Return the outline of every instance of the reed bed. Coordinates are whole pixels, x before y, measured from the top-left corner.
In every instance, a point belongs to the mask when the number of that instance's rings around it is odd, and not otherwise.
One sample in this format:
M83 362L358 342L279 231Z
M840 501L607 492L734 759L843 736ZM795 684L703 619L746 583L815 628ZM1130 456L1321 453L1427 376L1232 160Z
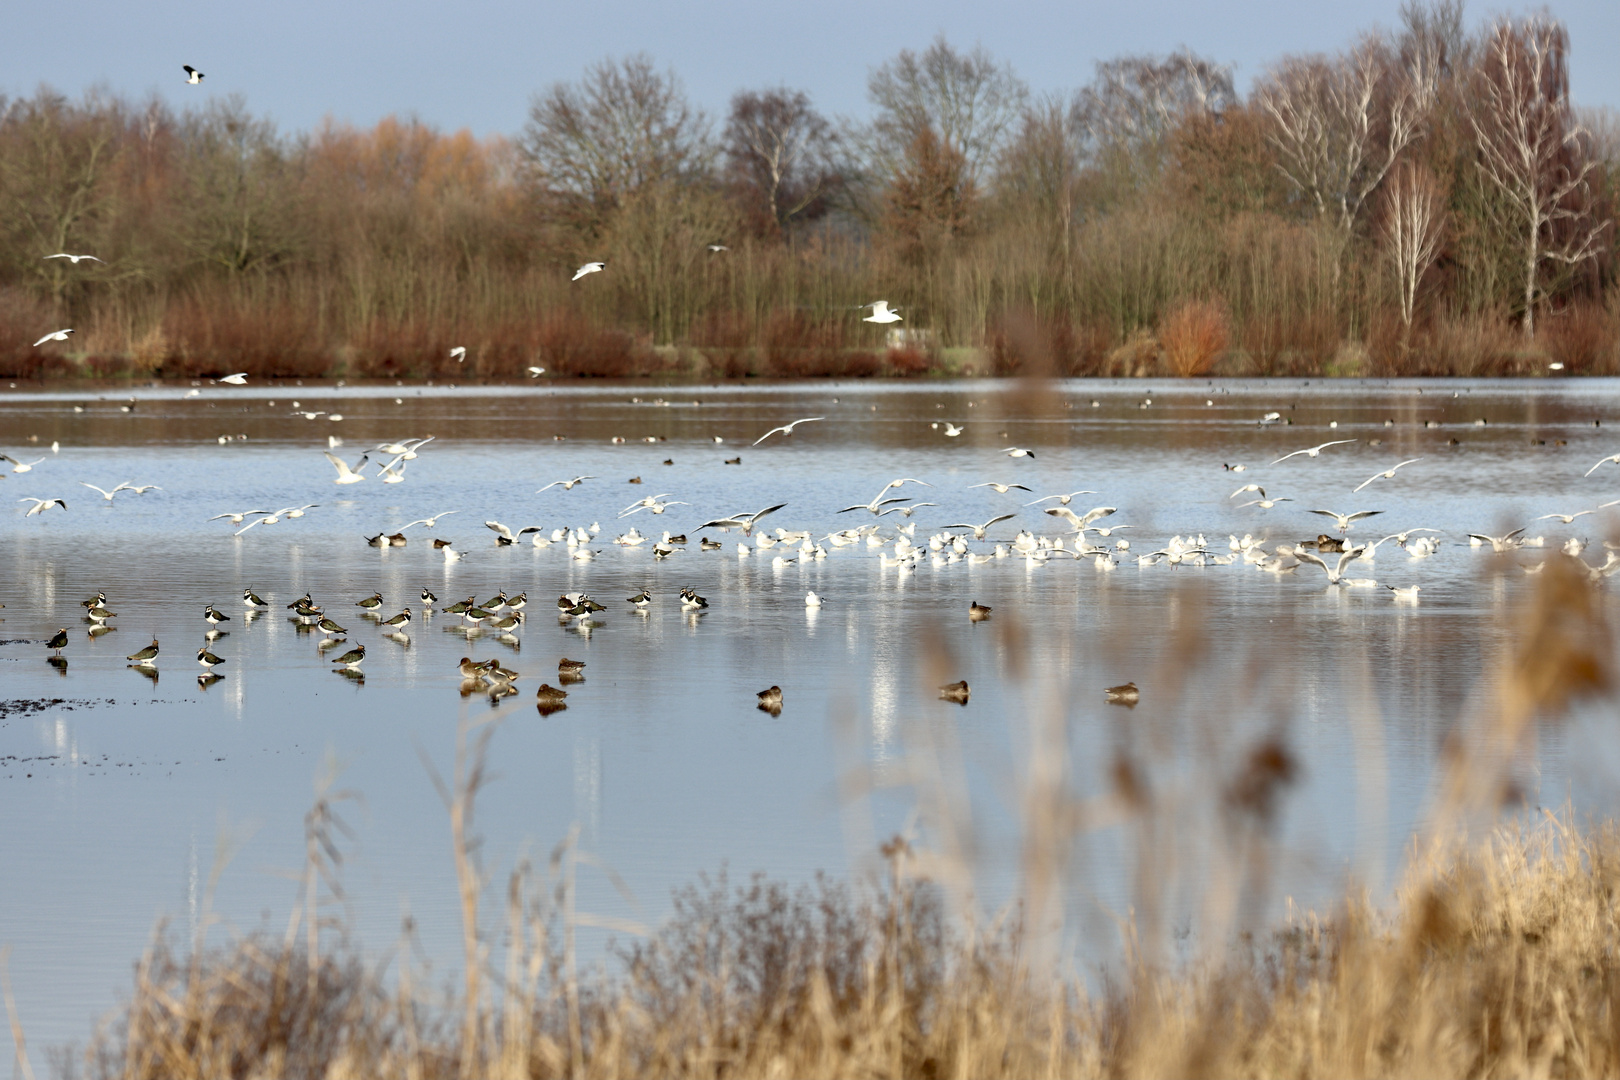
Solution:
M82 1059L58 1060L60 1075L95 1077L710 1077L1603 1076L1620 1068L1620 828L1519 806L1515 776L1541 729L1588 705L1609 706L1615 691L1615 649L1601 592L1554 558L1514 617L1523 630L1494 661L1438 765L1432 806L1392 897L1383 903L1352 879L1337 904L1255 925L1281 853L1274 829L1297 771L1285 724L1231 722L1218 729L1228 748L1202 757L1192 785L1176 790L1174 768L1143 753L1153 736L1123 742L1101 793L1075 789L1058 698L1037 673L1013 669L1031 690L1020 728L1028 759L1016 786L1021 834L1017 896L993 914L979 913L972 899L971 821L959 787L960 759L947 731L914 732L901 773L917 799L918 832L882 843L870 878L791 885L762 879L704 879L676 894L670 919L654 929L578 910L579 868L594 863L571 832L541 866L523 862L496 879L480 861L475 812L503 711L461 721L451 776L427 767L446 807L461 898L463 954L459 985L434 987L412 948L413 926L382 960L354 946L340 917L346 794L323 782L306 820L308 857L285 933L262 931L210 946L206 914L193 941L181 946L160 926L137 968L127 1003L97 1031ZM1116 960L1096 966L1076 959L1063 923L1078 839L1112 830L1133 839L1132 907L1118 916ZM1211 685L1200 645L1202 595L1192 587L1177 597L1152 692L1206 713ZM1199 940L1178 955L1165 925L1171 878L1203 883ZM1205 867L1167 866L1183 821L1205 822L1216 857ZM625 935L605 964L581 965L578 932L603 926ZM886 781L851 761L841 787L851 804ZM921 680L950 667L943 648L924 642ZM1020 631L1006 622L996 647L1016 657Z

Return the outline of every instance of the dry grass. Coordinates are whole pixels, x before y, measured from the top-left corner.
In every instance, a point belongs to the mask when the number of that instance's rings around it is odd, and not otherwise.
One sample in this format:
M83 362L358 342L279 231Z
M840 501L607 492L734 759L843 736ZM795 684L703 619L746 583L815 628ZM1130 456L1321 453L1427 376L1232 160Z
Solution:
M1515 800L1513 777L1541 729L1581 701L1614 699L1614 649L1601 598L1583 574L1553 559L1513 622L1524 631L1491 671L1441 761L1428 821L1392 900L1380 908L1352 883L1334 911L1293 915L1267 930L1207 919L1191 958L1166 960L1163 896L1173 875L1183 888L1200 873L1163 864L1181 813L1215 831L1206 906L1266 889L1282 802L1298 771L1284 727L1218 732L1233 748L1199 760L1207 796L1191 801L1128 739L1108 771L1108 791L1084 796L1071 787L1064 714L1029 672L1031 713L1019 721L1030 754L1017 786L1023 827L1018 900L995 917L974 916L961 848L972 828L950 778L961 766L948 733L935 727L918 735L904 770L937 843L928 849L898 837L882 846L881 872L866 884L703 881L676 894L672 919L653 932L576 909L577 868L591 861L570 834L541 871L524 863L509 872L498 917L481 914L489 886L473 815L499 713L462 724L452 776L431 772L448 809L462 903L464 962L460 987L429 992L408 940L381 964L365 960L326 912L341 896L342 794L322 787L307 821L308 863L288 931L204 949L207 917L188 953L177 954L161 931L139 966L129 1004L98 1033L81 1067L89 1077L620 1077L992 1077L1609 1076L1620 1070L1620 835L1610 823L1578 828L1570 811L1488 823ZM1120 918L1122 960L1103 973L1075 971L1055 948L1076 842L1104 828L1138 838L1132 915ZM1154 693L1206 715L1210 692L1196 587L1178 597ZM630 935L602 975L579 974L576 930L607 926ZM923 680L951 666L938 645L925 648ZM854 801L875 779L853 766L842 784ZM1017 656L1020 630L1013 621L998 628L1006 655ZM1256 686L1259 667L1237 677Z

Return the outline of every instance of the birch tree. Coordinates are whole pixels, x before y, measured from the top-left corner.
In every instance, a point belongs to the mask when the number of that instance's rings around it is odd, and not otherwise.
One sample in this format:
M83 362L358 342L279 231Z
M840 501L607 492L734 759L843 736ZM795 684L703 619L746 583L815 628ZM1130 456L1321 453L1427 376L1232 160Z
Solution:
M1423 278L1439 253L1444 231L1445 201L1440 186L1431 172L1421 166L1405 163L1396 170L1385 187L1382 231L1386 249L1395 272L1403 324L1409 330L1412 323L1417 292Z
M1277 168L1310 204L1318 216L1333 221L1342 232L1351 232L1368 197L1376 190L1402 153L1419 135L1430 99L1426 80L1402 68L1381 39L1367 38L1351 51L1338 57L1294 57L1274 69L1257 93L1257 102L1273 123L1268 138L1277 155Z
M1475 137L1478 169L1503 198L1510 219L1504 223L1511 230L1521 251L1523 331L1526 337L1534 335L1536 305L1543 292L1541 268L1550 261L1568 267L1598 256L1601 238L1611 222L1592 218L1589 178L1596 164L1585 147L1584 130L1571 115L1567 63L1568 36L1563 24L1539 14L1517 24L1502 18L1489 29L1469 97L1469 121Z
M813 217L825 207L825 197L837 186L839 178L831 160L836 137L830 124L812 107L807 94L780 89L761 92L744 92L734 96L723 140L731 172L758 202L758 211L779 233L795 221Z

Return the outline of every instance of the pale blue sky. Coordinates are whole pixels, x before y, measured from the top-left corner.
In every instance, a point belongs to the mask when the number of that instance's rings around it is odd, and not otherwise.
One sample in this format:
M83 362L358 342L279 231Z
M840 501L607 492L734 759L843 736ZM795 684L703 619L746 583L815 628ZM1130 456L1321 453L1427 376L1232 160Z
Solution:
M445 129L467 127L479 134L518 131L533 93L559 79L573 79L600 57L644 51L680 75L697 105L720 115L734 90L782 84L807 91L828 114L863 115L868 71L904 47L923 48L939 32L961 48L980 43L1015 67L1036 91L1067 90L1088 81L1094 61L1126 53L1167 52L1181 45L1236 67L1240 89L1282 53L1335 50L1369 26L1396 24L1399 0L1325 4L1281 0L1033 1L997 5L961 0L870 4L840 0L819 4L724 0L699 5L635 0L544 2L415 0L242 4L147 0L55 0L19 3L7 13L0 41L0 92L29 94L42 82L73 94L98 83L137 98L154 91L176 105L239 91L252 110L293 131L311 128L325 116L367 125L388 114L414 114ZM1578 104L1620 106L1620 66L1611 57L1620 40L1620 4L1613 0L1560 0L1549 5L1572 31L1572 89ZM180 65L188 62L208 74L202 87L184 86ZM1473 4L1471 23L1503 8Z

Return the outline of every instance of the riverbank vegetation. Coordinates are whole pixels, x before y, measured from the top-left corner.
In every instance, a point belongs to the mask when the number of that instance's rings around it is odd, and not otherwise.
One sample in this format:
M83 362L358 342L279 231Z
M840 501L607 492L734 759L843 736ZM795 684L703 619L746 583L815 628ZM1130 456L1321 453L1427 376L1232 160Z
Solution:
M99 91L74 102L48 90L0 103L0 375L191 378L237 371L284 377L516 379L541 366L548 377L661 375L700 378L963 374L1483 374L1620 372L1620 283L1616 266L1620 123L1613 109L1579 109L1569 98L1569 34L1546 13L1467 24L1459 1L1412 2L1395 29L1369 31L1334 54L1282 56L1239 96L1229 68L1191 52L1112 59L1072 94L1033 96L1005 62L943 41L900 53L870 74L868 120L830 119L792 87L739 90L724 117L709 117L687 100L677 76L643 55L605 60L535 96L524 130L486 139L391 117L364 131L336 122L289 134L233 96L184 112ZM903 323L865 324L860 305L880 298L899 308ZM604 258L607 271L570 281L577 265ZM31 344L65 325L77 331L68 343ZM94 253L102 262L44 258L57 252Z

